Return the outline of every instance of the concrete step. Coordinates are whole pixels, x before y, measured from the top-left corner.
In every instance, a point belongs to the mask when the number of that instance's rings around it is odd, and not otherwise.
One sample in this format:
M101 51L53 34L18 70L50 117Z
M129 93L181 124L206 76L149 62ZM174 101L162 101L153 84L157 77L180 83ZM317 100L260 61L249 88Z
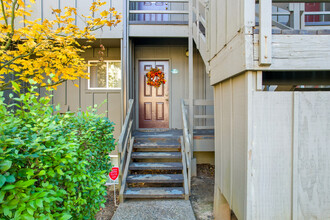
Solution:
M130 164L129 169L132 170L182 170L183 168L182 163L178 162L161 162L157 163L145 162L134 162Z
M132 158L135 159L160 159L164 158L175 159L180 159L181 157L181 153L179 152L133 152L132 154Z
M137 175L128 175L127 179L127 183L183 183L183 175L181 174L139 174Z
M150 187L148 188L127 188L124 193L124 198L184 198L184 191L183 187Z

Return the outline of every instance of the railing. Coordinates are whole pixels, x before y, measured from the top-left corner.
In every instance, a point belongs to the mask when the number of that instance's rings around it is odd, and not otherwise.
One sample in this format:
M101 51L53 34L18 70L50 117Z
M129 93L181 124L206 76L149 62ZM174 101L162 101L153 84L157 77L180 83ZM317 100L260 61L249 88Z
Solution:
M195 41L197 49L199 50L204 62L208 62L209 58L207 42L208 34L208 14L209 10L207 1L201 0L193 0L192 5L192 27L193 37Z
M128 172L129 164L131 156L131 154L133 146L134 138L132 138L133 115L133 112L134 100L130 99L129 101L129 105L125 120L122 129L122 131L119 137L118 145L118 149L119 153L118 152L119 166L119 181L120 191L119 195L120 201L121 203L123 200L123 195L126 185L126 179Z
M129 18L130 24L188 24L188 16L189 12L188 8L189 0L159 0L155 1L135 0L129 0Z
M209 106L214 106L214 102L213 100L201 99L194 99L193 103L194 107L201 108L203 109L197 109L195 108L193 116L194 122L194 129L214 129L214 121L211 126L209 121L213 121L214 119L214 114L213 110L211 113L205 109ZM184 100L184 106L187 106L188 104L188 100ZM197 111L195 110L199 110L198 114L196 114ZM199 122L203 119L203 123ZM199 121L197 124L196 121Z
M285 30L285 29L292 30L301 30L308 29L306 30L312 29L316 30L321 28L325 26L330 26L330 3L314 3L319 5L319 10L311 8L307 8L309 3L299 3L298 4L299 0L295 3L279 4L276 3L272 4L272 25L280 29ZM257 24L258 26L259 14L259 4L256 4L256 12Z
M183 185L188 186L188 192L190 192L191 186L191 168L192 168L191 164L191 160L193 156L192 147L192 139L189 133L188 118L187 110L185 107L185 103L183 99L181 102L182 113L183 125L183 137L181 137L181 145L183 165L184 167L183 171L184 177L187 177L187 183L183 183L185 184ZM186 187L185 188L186 191Z
M214 129L214 126L208 125L207 120L214 120L214 114L208 114L206 109L203 110L204 113L195 114L195 112L194 111L193 118L194 119L189 120L188 117L188 112L186 106L188 102L187 100L182 100L181 103L182 116L183 128L183 135L181 139L182 151L185 175L187 175L188 183L187 182L189 193L190 191L191 184L192 166L191 161L193 157L193 137L194 136L190 135L194 133L189 130L189 121L191 121L195 122L196 119L201 120L199 119L205 120L204 125L196 125L196 123L194 123L194 129ZM214 104L213 100L194 100L194 106L196 107L200 107L213 106Z

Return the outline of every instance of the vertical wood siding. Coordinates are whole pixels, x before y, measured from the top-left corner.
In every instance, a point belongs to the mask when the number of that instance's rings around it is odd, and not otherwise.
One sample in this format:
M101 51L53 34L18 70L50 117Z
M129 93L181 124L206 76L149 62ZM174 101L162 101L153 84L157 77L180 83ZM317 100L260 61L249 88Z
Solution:
M330 133L330 92L253 92L253 129L252 164L252 185L254 189L251 193L253 206L252 213L252 219L326 219L330 217L329 211L330 199L330 154L329 147L330 141L329 137Z
M88 90L88 79L78 79L74 81L68 81L59 86L57 90L54 92L54 96L53 101L55 105L60 104L62 108L69 108L70 111L76 111L80 109L85 112L89 106L93 106L95 105L100 106L98 110L98 114L103 114L116 124L115 129L114 135L117 139L119 137L121 130L121 90ZM120 48L106 48L106 54L103 60L121 60L120 52ZM81 56L87 60L98 60L98 48L93 49L89 49ZM75 87L74 84L78 84L79 88ZM101 105L104 101L106 100L105 104Z
M237 217L241 219L261 220L266 219L326 219L330 217L329 211L330 203L330 138L330 92L264 92L255 90L256 75L248 72L222 82L215 86L215 132L216 136L215 145L215 152L216 174L215 189L220 189L221 194L217 193L215 201L222 201L224 196ZM215 213L219 213L221 208L215 205Z
M56 16L52 13L52 9L59 9L64 10L65 7L73 7L77 8L77 15L73 17L76 19L75 24L80 28L84 28L86 25L84 21L86 19L81 16L83 15L88 16L90 12L89 8L94 0L83 0L85 1L77 0L40 0L35 2L37 4L32 4L32 8L33 12L31 18L34 20L40 18L43 20L47 19L50 20L54 20ZM97 38L122 38L123 24L122 22L115 27L106 27L101 30L98 30L95 34ZM123 13L123 0L104 0L106 3L106 5L102 6L97 13L99 13L104 10L108 10L110 7L114 7L118 13Z
M214 87L215 99L215 159L216 163L215 176L215 189L219 188L224 197L228 202L230 207L235 213L238 219L244 219L245 212L246 180L247 166L246 168L247 142L247 100L246 75L244 74L232 79L229 79L218 84ZM215 207L217 213L220 207Z
M252 219L258 220L267 219L291 219L292 171L292 116L292 100L293 94L289 92L273 93L259 92L253 92L253 132L252 160L251 164L252 182L251 186L253 190L252 195Z

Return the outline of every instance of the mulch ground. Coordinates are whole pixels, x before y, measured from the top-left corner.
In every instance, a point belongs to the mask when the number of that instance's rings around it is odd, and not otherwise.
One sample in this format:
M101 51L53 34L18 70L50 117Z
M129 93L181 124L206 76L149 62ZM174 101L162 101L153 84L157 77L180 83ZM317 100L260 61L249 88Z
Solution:
M191 193L190 200L197 220L205 220L214 219L213 212L214 189L214 169L215 169L214 165L206 164L198 164L197 167L197 177L193 177L191 181Z
M103 208L96 214L95 219L98 220L110 220L114 214L117 208L114 203L114 187L112 186L108 186L107 190L108 192L106 199L105 207ZM116 200L117 206L119 203L119 192L120 191L116 190Z

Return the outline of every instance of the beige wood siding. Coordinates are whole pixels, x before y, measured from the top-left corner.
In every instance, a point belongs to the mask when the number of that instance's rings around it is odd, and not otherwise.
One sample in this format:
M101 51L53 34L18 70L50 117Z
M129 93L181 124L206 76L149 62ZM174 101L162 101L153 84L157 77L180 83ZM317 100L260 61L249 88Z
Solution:
M207 32L209 36L207 39L207 46L210 53L209 62L209 67L211 78L211 84L213 85L240 73L247 70L253 59L252 52L253 54L252 39L252 29L255 24L255 8L254 10L255 1L251 0L210 0L209 5L208 29Z
M328 148L330 144L330 92L265 92L256 90L256 72L245 72L215 85L215 91L215 204L223 204L225 199L235 214L240 219L256 220L271 219L329 219L330 189L330 152ZM219 205L215 207L215 214L224 216L228 211L222 210L224 206Z
M85 112L88 107L96 105L98 106L98 113L102 114L116 124L114 134L115 138L119 137L121 130L121 116L121 89L111 90L113 89L105 90L88 90L88 79L78 79L74 81L68 81L59 86L57 90L54 93L53 103L56 105L59 104L63 107L68 107L70 111L76 111L80 109ZM120 60L120 48L106 48L106 52L103 60ZM87 60L98 60L98 53L99 48L90 48L81 56ZM75 87L74 84L78 84L79 88ZM102 106L101 104L106 100L106 101ZM112 152L113 155L116 152Z
M75 16L75 23L79 28L83 28L86 26L82 15L89 16L90 11L89 9L93 1L94 0L83 0L85 1L77 0L41 0L36 2L36 4L32 4L31 10L33 10L31 17L32 20L39 19L41 18L42 20L46 19L51 20L55 20L55 14L52 13L52 9L59 9L64 10L65 7L72 7L77 8L77 16ZM95 33L97 38L122 38L123 24L122 22L115 27L106 27L100 30ZM107 4L101 7L98 13L104 10L108 10L110 7L114 7L118 12L123 14L123 0L103 0Z
M246 177L247 168L246 164L247 146L247 97L247 74L243 74L219 83L214 87L215 101L215 177L215 189L219 188L221 192L229 204L230 208L234 211L238 219L244 219L245 213ZM217 209L221 207L214 207Z
M272 35L272 64L269 66L259 66L258 62L259 58L259 35L255 33L254 37L253 60L253 64L247 64L257 70L323 70L330 69L330 64L329 60L330 54L330 35Z
M252 201L251 219L329 219L330 189L330 154L329 147L330 141L329 137L330 133L330 92L252 92L253 107L253 137L251 164L251 169L248 174L252 176L251 181L251 188L248 195Z

